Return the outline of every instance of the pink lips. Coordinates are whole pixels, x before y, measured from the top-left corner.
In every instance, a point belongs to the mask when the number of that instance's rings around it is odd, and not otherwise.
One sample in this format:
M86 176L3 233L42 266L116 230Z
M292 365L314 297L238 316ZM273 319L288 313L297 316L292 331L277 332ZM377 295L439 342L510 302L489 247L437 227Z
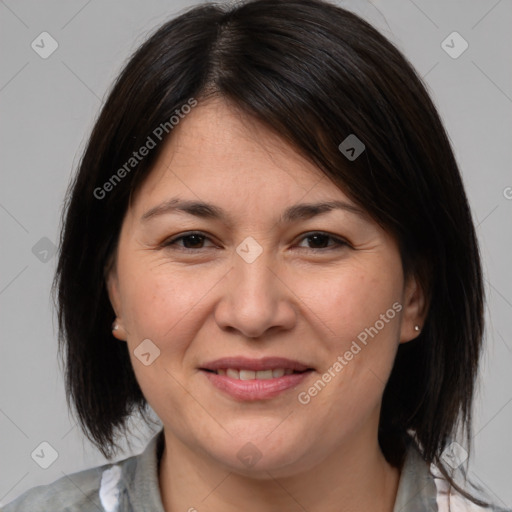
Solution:
M223 392L238 400L249 401L269 399L274 397L286 390L296 387L313 372L312 368L300 362L284 358L273 357L260 359L250 359L242 357L229 357L219 359L202 365L201 369L211 384ZM282 368L301 372L264 380L258 379L240 380L215 373L215 370L228 368L255 371L272 370Z

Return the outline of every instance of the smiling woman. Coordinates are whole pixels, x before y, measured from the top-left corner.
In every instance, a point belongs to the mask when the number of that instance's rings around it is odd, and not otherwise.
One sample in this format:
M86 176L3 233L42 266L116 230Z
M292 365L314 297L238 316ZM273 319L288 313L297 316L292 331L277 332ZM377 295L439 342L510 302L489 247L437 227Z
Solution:
M397 49L366 22L345 10L320 0L257 0L230 7L199 5L165 24L134 54L115 84L94 128L71 190L64 221L55 287L59 306L60 346L65 357L68 398L86 435L110 459L117 452L117 437L137 410L146 418L150 406L164 426L142 454L74 474L47 486L32 489L6 507L4 511L85 510L174 512L188 510L269 512L273 510L418 512L495 509L461 480L471 436L470 415L483 331L483 290L478 245L461 177L441 121L420 79ZM107 191L103 187L191 97L197 103Z

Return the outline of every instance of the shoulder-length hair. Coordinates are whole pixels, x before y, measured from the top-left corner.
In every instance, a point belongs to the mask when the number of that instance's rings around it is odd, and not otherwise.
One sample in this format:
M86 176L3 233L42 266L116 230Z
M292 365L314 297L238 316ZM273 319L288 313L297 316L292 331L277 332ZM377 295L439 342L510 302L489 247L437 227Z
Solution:
M60 354L64 354L68 403L75 408L82 430L107 458L117 451L116 435L125 431L131 413L147 411L147 403L136 380L127 349L112 336L111 325L115 316L107 294L105 277L131 197L151 169L166 139L172 136L171 117L180 113L183 105L221 95L247 115L259 120L302 153L398 240L405 275L416 274L428 299L428 316L417 340L401 344L383 398L378 439L386 459L399 467L412 433L426 461L438 463L448 441L462 426L469 444L472 401L483 333L483 289L479 249L463 183L444 127L423 82L400 51L368 23L346 10L320 0L254 0L230 8L211 4L198 5L164 24L135 52L117 79L97 119L70 190L63 219L59 260L53 289L57 291ZM365 145L364 153L351 161L338 147L352 133ZM157 145L135 164L133 152L147 144L150 137Z

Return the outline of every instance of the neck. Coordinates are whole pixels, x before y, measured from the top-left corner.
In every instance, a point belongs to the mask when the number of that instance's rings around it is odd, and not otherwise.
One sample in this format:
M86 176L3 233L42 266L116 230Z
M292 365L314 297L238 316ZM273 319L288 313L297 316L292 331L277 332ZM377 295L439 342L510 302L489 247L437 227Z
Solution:
M318 464L300 473L285 477L275 477L271 471L265 471L266 476L254 478L231 471L226 467L191 450L165 429L165 446L160 464L159 479L163 505L166 512L205 510L212 512L238 512L242 504L245 512L299 511L310 510L317 512L356 512L360 511L393 512L400 472L387 463L376 441L371 447L366 436L349 442L335 450Z

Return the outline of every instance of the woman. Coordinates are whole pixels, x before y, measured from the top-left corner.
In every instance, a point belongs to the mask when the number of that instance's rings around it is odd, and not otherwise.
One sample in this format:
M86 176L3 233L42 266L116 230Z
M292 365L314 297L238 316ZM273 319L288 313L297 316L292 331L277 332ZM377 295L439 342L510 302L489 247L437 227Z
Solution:
M467 490L461 481L470 438L470 415L483 331L483 290L478 245L459 171L441 121L420 79L398 50L363 20L341 8L316 0L255 0L230 9L209 5L197 6L161 27L133 56L115 84L95 126L73 184L65 216L56 280L61 348L65 354L68 397L88 438L110 459L115 454L117 434L126 432L127 420L137 411L145 415L151 406L164 425L142 454L65 477L50 485L32 489L5 508L7 512L26 510L187 511L367 511L497 510ZM461 424L466 436L454 437Z

